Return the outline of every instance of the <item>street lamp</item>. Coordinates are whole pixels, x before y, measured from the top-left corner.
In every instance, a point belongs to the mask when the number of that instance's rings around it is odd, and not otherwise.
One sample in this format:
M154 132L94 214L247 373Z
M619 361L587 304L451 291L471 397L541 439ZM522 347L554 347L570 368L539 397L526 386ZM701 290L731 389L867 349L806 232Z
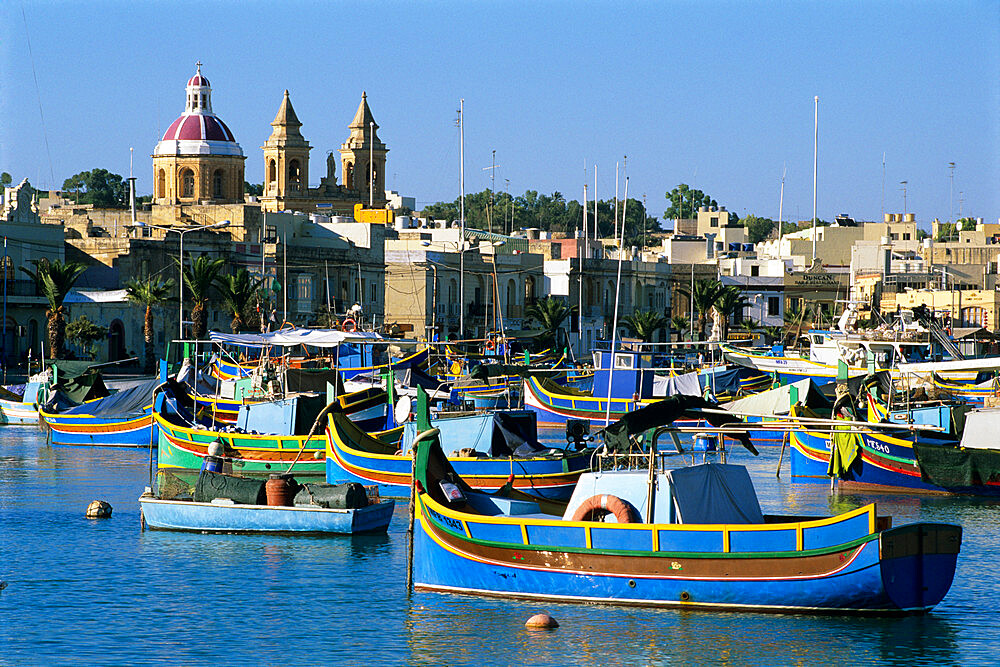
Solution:
M228 219L224 221L204 226L168 227L152 225L143 225L147 227L162 230L167 233L172 232L178 233L180 238L179 247L179 270L180 274L179 289L179 340L184 338L183 322L183 291L184 281L183 238L186 233L194 231L201 231L226 227L231 223Z

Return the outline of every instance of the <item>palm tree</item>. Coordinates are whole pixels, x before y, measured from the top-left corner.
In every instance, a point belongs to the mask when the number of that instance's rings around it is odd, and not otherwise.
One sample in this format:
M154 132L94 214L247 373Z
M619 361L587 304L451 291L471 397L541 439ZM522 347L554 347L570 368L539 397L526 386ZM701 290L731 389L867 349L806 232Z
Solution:
M125 283L126 297L129 302L141 306L145 306L144 327L143 331L145 344L144 355L144 373L155 373L155 366L153 316L153 307L161 305L171 298L171 294L175 283L173 279L163 281L149 277L141 279L130 279Z
M47 338L52 359L59 359L63 354L67 311L63 305L63 301L79 276L88 267L83 263L72 261L63 262L59 259L51 260L44 258L30 261L35 267L34 271L23 267L19 268L34 280L38 289L48 299L49 307L46 313L47 319Z
M735 284L722 289L717 299L714 307L722 317L723 329L723 340L728 336L729 320L735 313L740 311L749 304L745 299L742 291Z
M760 324L749 317L742 320L739 325L742 330L749 332L754 332L759 328Z
M545 337L553 346L556 341L556 331L561 328L563 323L575 310L575 306L567 307L562 299L550 296L536 301L528 306L525 310L525 318L535 320L541 325L545 332Z
M796 341L804 318L807 312L797 303L793 302L785 308L783 319L785 323L785 339L791 339L792 344Z
M209 293L225 263L223 258L212 259L206 255L202 255L193 261L190 267L183 267L183 276L184 284L193 307L191 312L192 328L192 335L196 340L204 337L207 330L207 313L206 309L209 298Z
M666 317L655 311L650 310L648 311L638 311L624 318L623 322L630 332L639 337L644 342L652 342L653 337L659 329L666 328L670 322Z
M233 333L237 333L246 327L243 314L255 298L258 289L262 283L263 279L252 277L246 268L239 268L235 275L221 276L218 280L218 288L228 309L233 315L231 327Z
M688 318L683 316L678 315L671 318L670 322L672 327L677 333L677 343L682 340L684 331L688 329L690 322Z
M694 285L693 295L683 288L679 290L691 298L695 307L698 312L698 330L699 334L704 335L708 315L715 307L717 302L726 288L717 279L704 279L697 281Z

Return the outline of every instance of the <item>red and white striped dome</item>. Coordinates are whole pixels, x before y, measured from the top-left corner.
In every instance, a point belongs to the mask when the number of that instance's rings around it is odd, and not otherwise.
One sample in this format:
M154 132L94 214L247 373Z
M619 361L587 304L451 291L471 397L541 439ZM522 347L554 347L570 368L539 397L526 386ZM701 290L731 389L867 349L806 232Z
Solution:
M154 156L163 155L243 155L242 151L230 129L212 110L211 101L211 89L208 79L201 74L201 64L199 61L196 74L188 80L186 87L186 105L184 113L169 126L154 150Z
M200 66L198 73L188 80L187 86L191 86L210 87L209 80L200 73Z

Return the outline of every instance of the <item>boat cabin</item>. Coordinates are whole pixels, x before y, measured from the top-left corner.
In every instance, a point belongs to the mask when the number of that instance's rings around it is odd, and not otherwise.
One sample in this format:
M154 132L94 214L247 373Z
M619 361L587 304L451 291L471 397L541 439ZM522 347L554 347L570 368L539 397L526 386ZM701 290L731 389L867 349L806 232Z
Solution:
M652 395L654 376L652 354L621 348L611 351L610 341L598 341L597 346L593 351L594 373L592 396L599 398L621 398L630 399L635 396L647 397Z

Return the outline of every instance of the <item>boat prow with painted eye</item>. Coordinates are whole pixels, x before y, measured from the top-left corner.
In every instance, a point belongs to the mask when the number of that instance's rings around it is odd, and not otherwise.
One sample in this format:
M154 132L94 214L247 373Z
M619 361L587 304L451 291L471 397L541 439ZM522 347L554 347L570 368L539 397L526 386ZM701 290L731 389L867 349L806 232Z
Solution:
M434 437L418 444L414 470L416 481L413 581L417 589L560 601L767 612L901 614L926 612L941 601L951 586L963 534L960 525L920 523L893 528L889 517L879 517L874 503L828 518L768 515L762 512L748 472L743 466L711 463L672 470L623 470L584 474L563 515L548 514L539 503L475 491L453 469ZM661 410L664 424L678 418L665 407Z

